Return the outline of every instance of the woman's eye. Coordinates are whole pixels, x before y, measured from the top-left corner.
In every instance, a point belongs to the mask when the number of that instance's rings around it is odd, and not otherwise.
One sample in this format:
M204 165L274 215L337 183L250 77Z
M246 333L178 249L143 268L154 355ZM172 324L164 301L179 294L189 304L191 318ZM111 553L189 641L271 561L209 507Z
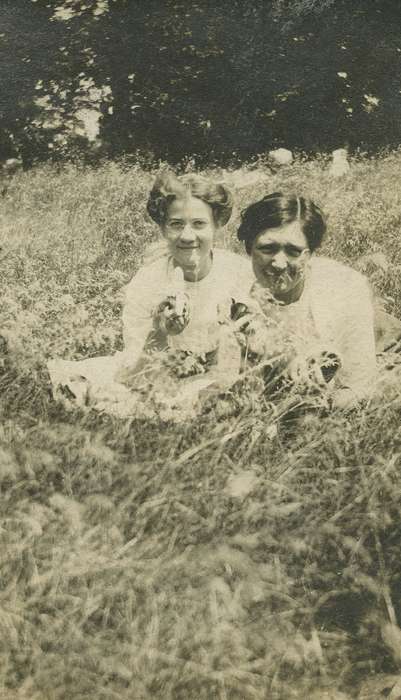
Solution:
M273 246L264 246L264 247L260 249L262 253L268 255L272 255L276 253L277 251L275 247Z
M206 226L206 222L201 220L197 220L193 222L193 227L196 229L201 229L205 227Z
M178 221L173 221L169 222L169 227L174 230L179 230L183 229L183 222L176 220Z
M303 251L297 248L289 248L287 251L287 255L290 257L296 258L300 256L302 252Z

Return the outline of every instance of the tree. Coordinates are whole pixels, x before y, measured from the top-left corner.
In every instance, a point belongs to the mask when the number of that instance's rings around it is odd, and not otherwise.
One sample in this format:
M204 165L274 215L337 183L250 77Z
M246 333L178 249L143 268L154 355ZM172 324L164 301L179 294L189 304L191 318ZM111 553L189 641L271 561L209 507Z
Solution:
M374 150L400 143L401 127L398 117L401 97L398 80L401 51L401 5L396 0L250 0L116 0L3 0L0 11L4 34L0 46L0 87L5 98L0 109L2 158L19 152L27 165L39 159L71 157L72 152L90 158L146 155L149 160L165 159L173 163L195 156L200 163L246 160L277 145L311 152L344 146Z

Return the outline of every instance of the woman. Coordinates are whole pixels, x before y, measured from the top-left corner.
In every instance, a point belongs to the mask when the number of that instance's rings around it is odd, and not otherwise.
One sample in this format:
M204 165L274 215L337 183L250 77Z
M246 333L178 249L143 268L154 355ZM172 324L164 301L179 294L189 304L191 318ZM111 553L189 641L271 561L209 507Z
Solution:
M366 280L361 274L346 266L328 258L315 256L315 252L320 246L327 227L320 209L309 199L275 192L250 205L242 214L242 221L238 231L238 238L245 243L246 250L251 259L256 280L251 291L253 313L236 321L248 352L268 361L274 356L280 366L285 365L287 376L294 382L317 385L320 389L324 386L332 404L342 408L351 406L369 395L376 376L374 313L370 291Z
M132 390L145 386L151 391L157 365L158 386L167 394L185 396L184 383L177 384L166 379L192 377L188 390L191 402L196 399L197 391L213 381L228 385L239 372L240 350L226 331L226 324L219 322L229 315L232 297L238 293L245 294L252 283L252 271L247 259L231 252L213 247L219 228L228 222L232 209L232 196L225 186L196 175L177 176L171 172L165 172L157 177L149 196L147 211L160 228L165 245L164 250L156 260L142 267L127 286L123 311L123 328L124 350L112 357L91 359L78 362L57 361L49 364L53 383L61 386L81 403L87 403L108 410L113 403L118 404L117 412L132 412ZM193 377L205 374L196 382ZM181 400L173 396L172 403Z

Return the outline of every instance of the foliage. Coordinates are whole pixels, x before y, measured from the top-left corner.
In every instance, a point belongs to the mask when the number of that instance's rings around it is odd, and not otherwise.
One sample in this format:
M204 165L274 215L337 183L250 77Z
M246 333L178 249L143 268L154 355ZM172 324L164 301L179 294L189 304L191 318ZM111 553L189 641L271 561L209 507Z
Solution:
M400 141L399 121L400 97L398 77L401 47L399 38L400 4L391 0L299 0L290 3L285 0L219 1L155 0L145 3L139 0L84 0L22 0L18 3L5 0L0 9L3 31L0 41L0 85L5 98L0 111L2 158L19 154L27 166L37 161L71 159L77 154L93 161L108 155L114 157L141 155L153 164L161 159L176 163L195 154L198 164L231 164L281 146L311 153L346 146L353 150L360 148L374 152L384 146L395 147Z
M3 200L1 216L1 327L11 349L0 379L0 480L1 498L0 659L2 696L24 700L103 698L180 699L349 698L376 698L396 687L400 672L400 481L399 389L351 414L301 415L293 424L278 417L286 412L285 400L274 404L260 398L250 384L231 402L207 406L197 420L178 425L162 420L121 420L89 412L70 412L50 398L43 364L57 354L72 358L112 352L121 347L120 309L121 288L140 264L145 247L156 238L154 228L142 215L152 175L142 170L108 163L95 170L69 166L58 171L46 166L16 176ZM237 176L252 173L259 181L237 190L238 209L221 244L233 247L239 208L268 190L295 190L313 196L328 213L330 232L323 251L352 263L365 253L382 251L388 257L388 268L369 269L373 285L388 298L388 308L401 315L399 215L401 202L397 182L401 156L397 152L375 160L352 160L350 174L333 183L324 158L295 164L273 174L261 160L256 170L243 169Z

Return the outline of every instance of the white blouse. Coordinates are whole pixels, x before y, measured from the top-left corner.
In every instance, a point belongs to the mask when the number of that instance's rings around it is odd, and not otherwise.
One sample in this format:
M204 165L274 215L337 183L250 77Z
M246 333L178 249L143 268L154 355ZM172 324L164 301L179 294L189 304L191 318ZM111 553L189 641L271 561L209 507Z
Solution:
M358 399L368 396L371 392L376 379L376 367L374 325L374 313L371 294L366 278L351 268L328 258L313 256L310 262L304 291L298 302L285 306L272 306L263 308L265 315L271 314L274 320L278 320L282 337L290 338L292 346L298 357L316 356L321 350L337 353L341 362L341 367L336 375L336 385L349 388Z
M183 291L187 294L189 301L189 323L180 334L167 336L168 346L173 349L190 351L198 355L216 350L219 340L219 322L220 314L228 315L232 299L240 299L247 296L254 279L249 259L224 249L213 249L213 263L210 271L202 280L195 282L183 281ZM124 365L133 367L140 356L153 326L153 310L171 293L174 276L174 265L171 257L165 255L150 264L142 267L127 286L123 311Z

